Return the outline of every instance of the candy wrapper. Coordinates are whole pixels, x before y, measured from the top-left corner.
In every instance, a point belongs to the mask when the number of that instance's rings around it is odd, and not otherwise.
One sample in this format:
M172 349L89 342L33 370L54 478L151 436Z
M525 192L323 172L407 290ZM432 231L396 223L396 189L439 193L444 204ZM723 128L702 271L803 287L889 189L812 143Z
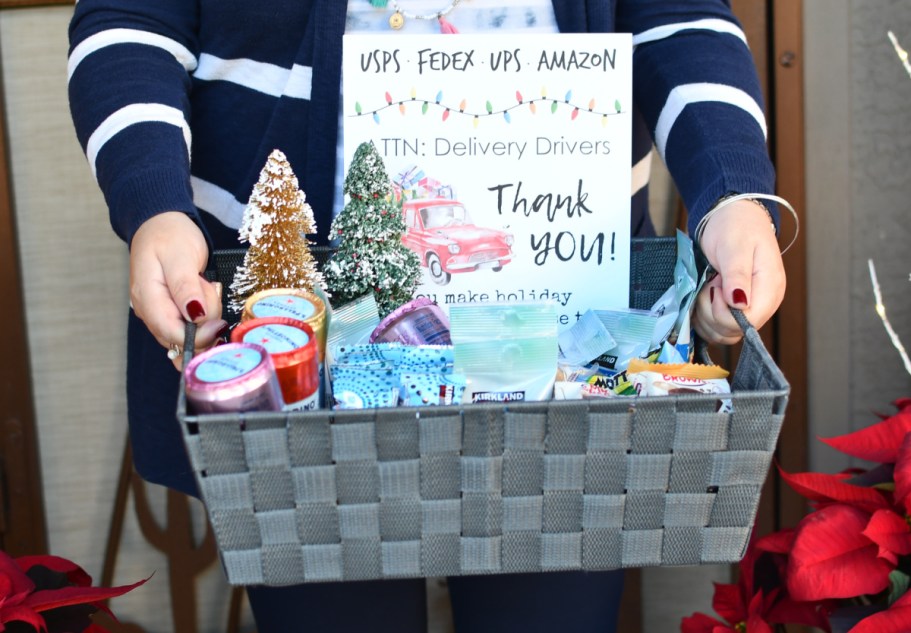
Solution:
M631 360L637 358L656 359L660 349L660 341L656 343L656 332L664 327L663 317L644 310L628 309L616 309L614 310L595 310L594 312L605 328L615 340L616 345L597 358L595 362L602 367L616 371L621 371L626 368Z
M333 409L365 409L370 408L393 407L398 405L399 393L397 388L380 389L371 387L363 383L355 381L342 380L333 384Z
M635 388L631 381L627 370L622 370L617 372L607 371L591 376L585 383L598 389L583 390L583 397L586 397L586 392L588 392L590 397L602 397L600 389L606 390L612 396L634 396L638 394Z
M630 364L628 371L629 378L639 396L677 395L686 393L703 394L731 394L730 385L727 380L728 372L721 367L689 363L675 364L653 364L635 361ZM730 412L732 408L730 399L722 397L719 401L719 412Z
M465 378L453 374L453 347L444 345L413 346L396 343L340 345L331 347L332 364L330 370L334 408L366 408L404 405L413 406L448 404L459 404L464 390Z
M617 346L616 341L596 314L591 310L587 310L572 327L559 335L558 339L560 363L568 365L585 365Z
M401 391L400 396L403 405L408 406L456 405L461 404L466 385L465 377L458 374L423 373L413 374L405 373L400 376Z
M663 317L660 335L656 341L658 346L669 343L678 349L676 354L671 354L665 351L662 358L671 360L679 357L686 362L691 358L691 346L690 321L695 299L706 278L697 281L697 271L692 241L684 232L677 230L677 257L674 272L674 283L651 308L650 312Z

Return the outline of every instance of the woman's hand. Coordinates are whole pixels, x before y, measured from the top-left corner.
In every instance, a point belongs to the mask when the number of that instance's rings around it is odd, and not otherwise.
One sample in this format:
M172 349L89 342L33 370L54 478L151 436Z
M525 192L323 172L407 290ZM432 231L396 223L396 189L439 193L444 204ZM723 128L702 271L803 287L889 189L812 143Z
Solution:
M149 218L134 234L130 249L130 295L132 308L163 348L169 349L174 345L183 346L186 320L198 323L195 341L196 352L209 348L227 327L227 323L221 319L221 300L216 286L201 277L208 258L207 244L200 228L183 212L166 212ZM180 368L183 359L178 356L174 361L175 367Z
M703 252L718 275L704 286L696 302L694 320L695 331L707 342L729 345L742 339L742 332L730 312L729 306L741 309L750 323L758 329L769 320L783 300L786 284L786 277L777 239L768 214L763 207L750 200L739 200L718 210L707 223L700 241Z

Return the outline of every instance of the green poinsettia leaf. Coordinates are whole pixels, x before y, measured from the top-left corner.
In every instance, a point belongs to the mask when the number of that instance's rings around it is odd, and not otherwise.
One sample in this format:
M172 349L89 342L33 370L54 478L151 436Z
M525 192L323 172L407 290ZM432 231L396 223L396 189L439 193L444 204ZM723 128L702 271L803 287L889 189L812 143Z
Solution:
M893 604L906 593L911 585L911 576L895 568L889 575L889 587L888 604Z

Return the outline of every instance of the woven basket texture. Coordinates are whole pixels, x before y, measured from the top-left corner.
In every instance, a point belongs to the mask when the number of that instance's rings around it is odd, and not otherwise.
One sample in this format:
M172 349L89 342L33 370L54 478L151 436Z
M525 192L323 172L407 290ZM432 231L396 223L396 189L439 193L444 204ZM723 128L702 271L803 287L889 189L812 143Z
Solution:
M228 580L232 585L287 585L305 582L727 563L741 559L752 529L761 492L783 420L789 387L755 330L737 314L746 334L732 382L733 413L718 413L716 396L688 395L595 401L559 401L345 411L188 415L183 394L178 404L178 417ZM631 306L647 309L671 284L677 244L673 238L634 238L631 259ZM216 277L227 285L242 255L234 251L216 254Z

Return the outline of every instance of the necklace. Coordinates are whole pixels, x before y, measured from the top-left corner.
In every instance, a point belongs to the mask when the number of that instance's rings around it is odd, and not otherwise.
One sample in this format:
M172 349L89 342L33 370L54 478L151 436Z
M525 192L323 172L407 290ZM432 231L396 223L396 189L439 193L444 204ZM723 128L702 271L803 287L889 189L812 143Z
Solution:
M389 19L389 26L395 30L400 30L404 25L406 19L427 20L437 20L440 25L440 29L442 33L457 33L456 29L444 17L459 5L462 0L450 0L448 6L441 10L432 13L424 14L416 14L406 11L399 6L397 0L388 0L393 10L393 14Z

